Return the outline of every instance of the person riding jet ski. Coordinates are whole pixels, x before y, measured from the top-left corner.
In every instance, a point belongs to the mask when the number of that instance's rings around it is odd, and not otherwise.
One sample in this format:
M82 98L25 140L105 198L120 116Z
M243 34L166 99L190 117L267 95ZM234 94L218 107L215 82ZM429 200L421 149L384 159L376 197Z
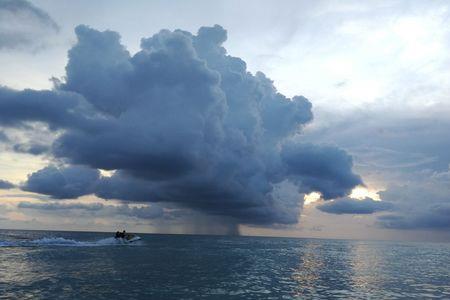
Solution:
M115 235L115 239L121 239L123 241L131 242L136 241L141 239L141 238L133 234L128 233L124 230L121 232L117 231Z
M121 238L125 238L126 234L126 232L124 229L123 232L121 232L117 231L115 235L115 237L116 239Z

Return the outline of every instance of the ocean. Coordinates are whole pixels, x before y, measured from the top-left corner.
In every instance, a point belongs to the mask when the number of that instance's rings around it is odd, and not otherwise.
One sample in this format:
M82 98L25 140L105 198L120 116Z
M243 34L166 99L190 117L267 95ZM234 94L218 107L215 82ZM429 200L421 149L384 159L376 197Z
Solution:
M311 239L251 237L140 234L143 240L129 246L118 243L107 233L0 230L0 299L331 299L335 298L356 299L416 299L437 298L450 299L450 244Z

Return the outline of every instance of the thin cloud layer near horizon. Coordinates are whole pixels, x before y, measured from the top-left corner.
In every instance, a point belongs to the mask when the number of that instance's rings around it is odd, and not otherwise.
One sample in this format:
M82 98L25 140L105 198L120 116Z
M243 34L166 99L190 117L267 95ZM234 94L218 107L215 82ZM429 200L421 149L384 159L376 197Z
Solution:
M245 3L239 10L229 2L219 2L213 5L200 1L189 3L138 2L126 6L117 1L88 3L84 2L18 1L2 0L0 7L0 61L4 66L0 72L0 164L1 227L12 228L115 231L116 227L148 232L238 234L310 237L426 240L446 241L450 239L450 187L448 143L450 137L449 100L450 75L448 68L450 31L444 26L449 14L449 5L443 1L432 1L426 7L421 1L365 2L346 1L332 5L329 1L276 3L270 1ZM255 17L237 18L247 13ZM68 9L79 13L68 15Z

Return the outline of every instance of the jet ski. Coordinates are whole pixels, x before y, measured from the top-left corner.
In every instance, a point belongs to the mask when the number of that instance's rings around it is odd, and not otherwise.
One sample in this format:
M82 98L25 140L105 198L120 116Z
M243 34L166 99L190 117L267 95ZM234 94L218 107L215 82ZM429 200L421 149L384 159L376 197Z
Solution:
M141 240L141 237L138 236L134 234L123 232L117 232L115 236L115 239L120 242L123 243L132 243Z
M125 241L123 242L131 243L141 240L141 237L140 237L136 235L127 233L124 238L121 239Z

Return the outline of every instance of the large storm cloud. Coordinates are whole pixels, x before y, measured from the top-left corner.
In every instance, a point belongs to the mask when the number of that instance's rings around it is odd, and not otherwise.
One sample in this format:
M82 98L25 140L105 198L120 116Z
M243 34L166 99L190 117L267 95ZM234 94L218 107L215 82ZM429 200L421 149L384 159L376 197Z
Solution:
M93 193L102 198L136 202L164 202L234 219L242 224L292 224L298 221L304 192L318 191L327 199L346 196L357 185L362 183L361 178L352 172L352 159L346 152L331 146L324 146L301 143L301 129L312 120L312 104L301 95L289 98L277 92L272 81L262 73L251 74L242 59L228 55L223 45L227 38L227 32L220 26L202 27L196 35L180 30L171 31L163 30L151 37L142 39L140 51L132 56L120 42L120 34L110 31L101 32L82 25L76 28L77 42L70 51L65 78L56 84L53 91L16 91L5 88L0 88L0 121L2 126L25 127L32 121L47 124L57 137L50 148L54 164L29 176L22 188L28 191L49 195L54 198L73 198ZM114 171L111 177L100 176L98 169Z

